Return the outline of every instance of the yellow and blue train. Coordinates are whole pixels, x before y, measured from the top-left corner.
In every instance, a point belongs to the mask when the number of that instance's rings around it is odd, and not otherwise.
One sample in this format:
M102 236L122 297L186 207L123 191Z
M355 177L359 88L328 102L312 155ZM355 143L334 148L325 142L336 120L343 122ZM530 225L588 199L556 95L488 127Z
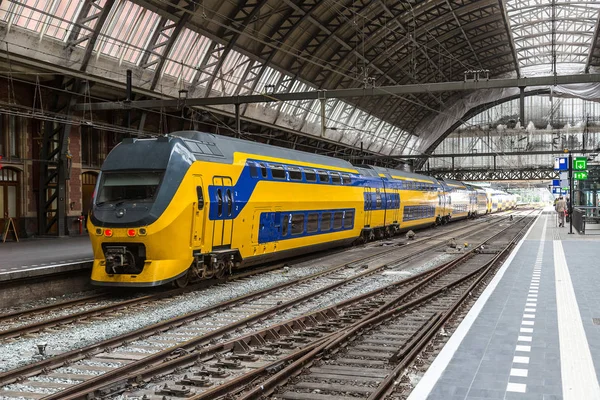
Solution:
M389 236L401 231L511 208L511 194L483 190L457 181L439 180L428 176L373 166L355 166L344 160L195 131L186 131L152 139L126 139L112 150L103 164L94 195L88 223L94 254L92 284L111 286L157 286L172 282L181 287L191 281L223 276L233 270L309 252Z

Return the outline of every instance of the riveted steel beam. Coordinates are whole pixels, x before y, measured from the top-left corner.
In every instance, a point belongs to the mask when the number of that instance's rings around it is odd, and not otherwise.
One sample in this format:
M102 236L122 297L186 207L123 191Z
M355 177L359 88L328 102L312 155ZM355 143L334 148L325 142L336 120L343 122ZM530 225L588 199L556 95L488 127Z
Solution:
M367 88L344 89L326 90L326 98L331 99L355 98L375 96L403 95L421 93L478 90L515 87L547 86L556 84L563 85L582 83L595 83L600 82L600 74L587 74L583 75L574 75L546 76L523 78L491 79L487 80L416 84ZM229 96L206 98L193 98L186 101L186 106L228 105L246 103L258 103L318 99L323 91L316 90L304 92L263 94L242 96ZM138 108L146 108L177 107L178 99L172 100L144 100L131 102L131 107ZM75 109L109 110L126 108L124 102L106 102L104 103L79 103Z

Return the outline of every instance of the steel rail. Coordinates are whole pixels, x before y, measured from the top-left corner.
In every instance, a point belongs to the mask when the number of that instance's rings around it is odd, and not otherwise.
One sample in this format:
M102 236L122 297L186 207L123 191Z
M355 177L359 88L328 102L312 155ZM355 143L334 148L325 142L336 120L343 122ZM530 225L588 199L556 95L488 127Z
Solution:
M67 400L81 398L96 392L101 392L117 382L128 381L142 381L155 375L168 373L175 369L181 368L194 360L207 354L203 350L199 352L193 349L200 344L196 339L176 347L194 352L162 363L166 356L172 356L172 348L152 356L99 376L51 396L45 397L44 400L61 399ZM461 262L471 257L478 244L472 251L463 253L461 257L429 270L420 273L398 282L393 283L323 310L319 310L315 313L326 312L346 307L374 297L394 287L403 286L428 276L439 276ZM403 292L393 301L387 303L367 315L365 318L372 318L381 313L416 292L415 287ZM236 380L237 383L228 382L202 394L202 396L193 398L213 398L228 391L233 386L241 382ZM239 328L245 322L241 321L211 333L204 340L212 339L222 334L233 329ZM244 376L242 380L250 380L273 366L269 366L255 371L249 376ZM301 302L296 300L284 305L280 308L288 308ZM317 291L324 292L341 285L335 284ZM485 239L482 243L485 243L503 232L504 230ZM306 297L311 297L315 295L312 291ZM298 355L305 354L301 350ZM259 334L254 332L250 336ZM265 330L275 329L271 327ZM276 363L282 362L279 359Z
M298 375L307 365L311 364L318 355L328 353L341 345L354 335L362 331L393 317L397 314L409 310L430 299L445 292L451 287L466 281L479 274L479 278L464 291L461 299L465 299L476 285L476 283L480 283L494 266L498 260L510 250L523 231L533 223L534 219L517 233L504 249L481 267L443 287L393 309L380 313L373 313L366 319L340 332L306 354L243 396L237 400L246 400L257 399L272 393L275 388L284 385L294 376ZM424 325L425 333L436 333L441 326L440 322L445 322L462 302L452 306L444 315L435 317ZM428 341L420 340L411 340L408 344L422 348ZM201 395L188 398L194 400L204 399ZM511 227L505 229L492 237L497 236ZM469 254L464 254L461 258L465 259ZM389 382L393 383L393 379L389 377ZM429 283L427 279L422 285ZM412 351L407 354L412 356ZM438 329L433 331L434 327Z
M218 329L184 343L151 355L141 360L126 365L126 366L116 369L57 393L54 397L49 395L46 399L60 399L77 398L80 393L71 397L71 393L88 390L82 388L101 387L115 379L120 379L126 374L144 368L148 365L157 362L178 349L189 351L193 350L198 346L249 323L267 317L273 313L283 309L288 308L305 300L306 299L328 291L369 275L374 274L388 266L389 262L376 267L372 268L354 276L311 292L305 295L259 313L253 315L249 317ZM469 230L467 234L471 234L482 229L488 229L485 225L478 224L455 229L452 231ZM410 254L402 256L393 262L401 262L414 256L421 253L422 250L411 247L415 250ZM396 251L400 248L395 248L369 256L364 257L352 263L357 263L369 258L377 257L382 253L388 253L392 251ZM422 241L430 242L432 238L423 238ZM424 274L431 273L437 269L424 271ZM437 236L447 235L446 231ZM340 267L345 267L349 263L345 263ZM434 247L440 244L434 244L429 247ZM421 275L414 277L418 279ZM287 285L297 284L295 282Z

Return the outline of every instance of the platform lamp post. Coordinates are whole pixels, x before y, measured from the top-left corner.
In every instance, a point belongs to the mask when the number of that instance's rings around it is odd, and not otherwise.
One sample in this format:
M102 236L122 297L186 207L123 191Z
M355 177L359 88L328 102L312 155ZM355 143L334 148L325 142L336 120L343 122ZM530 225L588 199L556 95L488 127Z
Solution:
M569 153L569 198L570 200L568 206L568 210L570 230L568 234L573 234L573 216L572 212L573 198L573 160L572 153Z

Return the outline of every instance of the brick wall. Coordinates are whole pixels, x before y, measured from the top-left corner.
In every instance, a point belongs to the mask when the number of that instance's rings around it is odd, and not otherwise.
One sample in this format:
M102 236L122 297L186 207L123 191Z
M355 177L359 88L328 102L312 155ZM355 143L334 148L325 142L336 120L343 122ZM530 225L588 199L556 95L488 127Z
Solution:
M82 209L82 192L81 175L82 171L81 156L81 141L80 126L72 126L69 138L69 152L71 156L71 166L68 184L67 216L77 216L81 215Z

